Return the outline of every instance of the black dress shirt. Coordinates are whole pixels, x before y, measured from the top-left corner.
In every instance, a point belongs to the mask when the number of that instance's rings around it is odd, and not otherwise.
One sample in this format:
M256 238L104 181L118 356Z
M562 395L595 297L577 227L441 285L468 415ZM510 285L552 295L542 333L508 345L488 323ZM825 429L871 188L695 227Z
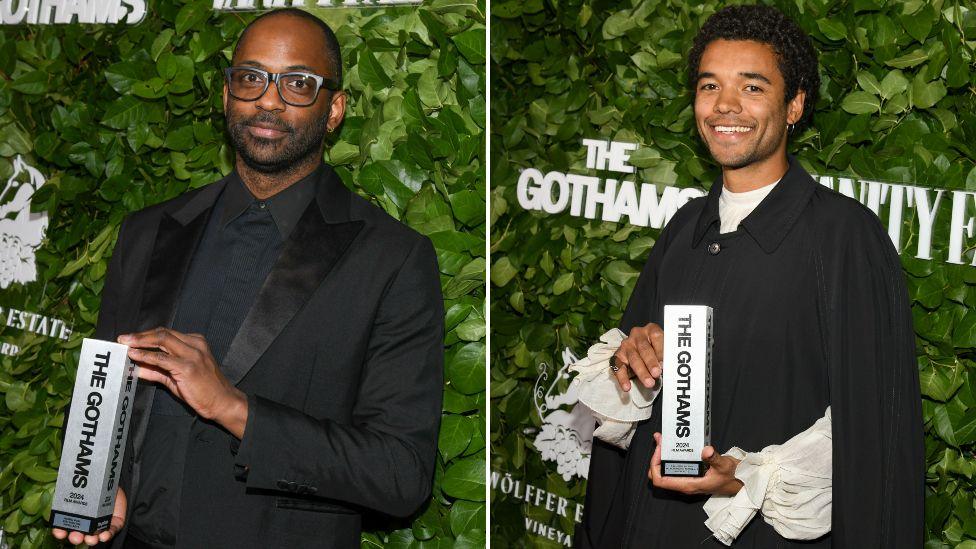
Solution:
M217 363L221 363L235 335L281 251L282 246L315 195L315 183L320 176L321 165L313 173L266 200L256 200L235 171L231 176L215 205L183 286L172 326L178 332L203 334ZM189 406L174 397L164 388L158 387L155 393L143 453L143 480L136 494L129 494L129 535L153 547L175 547L178 542L180 500L188 438L193 421L200 420Z

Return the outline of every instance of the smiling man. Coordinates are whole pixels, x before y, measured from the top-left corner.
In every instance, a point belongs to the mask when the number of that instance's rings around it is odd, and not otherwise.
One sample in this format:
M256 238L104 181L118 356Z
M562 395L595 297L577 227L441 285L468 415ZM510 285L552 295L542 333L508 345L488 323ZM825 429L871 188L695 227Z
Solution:
M131 215L124 221L105 284L96 336L130 345L130 357L142 366L112 528L91 537L55 529L54 536L76 544L106 542L125 548L306 547L359 547L362 513L371 510L400 517L413 513L429 496L433 477L442 390L443 310L435 252L430 242L351 192L322 159L326 135L342 123L346 102L338 42L330 28L310 14L288 8L257 17L242 33L225 77L223 100L228 130L236 153L235 170L222 180Z
M708 195L681 208L657 239L624 313L620 328L628 333L609 364L622 391L631 391L635 382L651 389L661 378L664 304L706 304L714 309L711 445L701 455L710 468L701 479L660 476L661 401L655 401L651 418L637 424L626 450L594 440L584 520L576 535L580 547L688 548L705 546L770 547L916 548L922 546L924 469L921 406L909 302L898 256L877 217L861 204L817 184L786 148L789 135L812 114L820 86L816 55L808 37L777 9L763 6L738 6L717 11L703 26L688 56L697 130L721 170Z

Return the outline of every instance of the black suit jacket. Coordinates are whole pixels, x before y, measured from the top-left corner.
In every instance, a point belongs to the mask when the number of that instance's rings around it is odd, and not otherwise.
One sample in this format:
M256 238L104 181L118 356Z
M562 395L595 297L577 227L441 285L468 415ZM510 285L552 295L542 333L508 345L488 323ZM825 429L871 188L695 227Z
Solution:
M370 509L393 515L409 515L425 501L431 490L441 405L443 348L443 307L435 253L429 241L346 189L334 171L327 166L317 184L317 194L290 236L228 350L222 369L232 383L248 395L249 409L246 431L241 442L211 421L195 418L187 446L181 498L179 547L359 547L361 512ZM123 223L104 287L96 337L113 340L120 334L171 325L184 277L213 207L226 179L131 215ZM121 485L130 498L152 496L139 493L141 451L155 390L166 390L144 381L137 388ZM123 546L124 529L114 543Z

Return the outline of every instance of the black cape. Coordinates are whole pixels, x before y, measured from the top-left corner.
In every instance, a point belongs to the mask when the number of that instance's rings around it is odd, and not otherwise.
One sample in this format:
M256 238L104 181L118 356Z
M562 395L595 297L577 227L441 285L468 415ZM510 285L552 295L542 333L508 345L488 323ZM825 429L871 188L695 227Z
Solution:
M776 547L920 548L923 542L924 458L920 395L910 305L898 255L876 215L856 201L817 184L791 156L789 172L734 233L719 234L718 205L722 182L719 177L708 195L685 204L664 229L651 252L620 323L623 331L651 322L662 324L664 304L706 304L715 309L712 384L712 443L720 453L735 445L749 452L783 442L808 428L832 405L833 463L832 533L803 543L782 538L757 514L732 546L765 549ZM655 448L652 434L662 428L660 399L654 404L652 417L638 427L629 451L624 452L594 439L583 521L575 536L581 548L672 548L723 547L705 526L704 496L686 496L653 488L646 474ZM717 242L718 254L708 251Z

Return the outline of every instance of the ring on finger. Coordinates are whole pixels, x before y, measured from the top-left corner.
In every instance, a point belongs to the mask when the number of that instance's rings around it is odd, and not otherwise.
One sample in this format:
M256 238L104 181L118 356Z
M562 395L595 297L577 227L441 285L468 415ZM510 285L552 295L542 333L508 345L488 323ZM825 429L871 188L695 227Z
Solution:
M611 371L615 373L619 371L620 367L617 362L617 357L616 355L612 355L609 360L609 363Z

